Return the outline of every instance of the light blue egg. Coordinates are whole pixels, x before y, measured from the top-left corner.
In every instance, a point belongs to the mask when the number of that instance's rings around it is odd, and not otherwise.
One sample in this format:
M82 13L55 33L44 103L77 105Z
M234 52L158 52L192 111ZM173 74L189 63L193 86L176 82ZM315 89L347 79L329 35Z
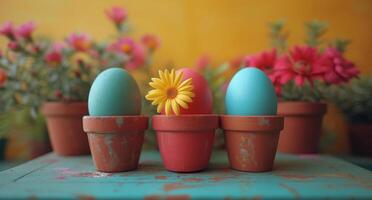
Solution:
M126 70L119 68L111 68L102 72L97 76L92 85L89 94L88 100L88 104L89 114L92 116L112 116L135 115L139 115L141 112L141 97L139 89L137 84L133 78Z
M226 111L228 115L256 116L265 115L276 115L277 111L277 97L275 93L275 90L270 79L266 76L264 72L257 68L253 67L247 67L249 68L244 68L237 72L233 77L228 86L225 99Z

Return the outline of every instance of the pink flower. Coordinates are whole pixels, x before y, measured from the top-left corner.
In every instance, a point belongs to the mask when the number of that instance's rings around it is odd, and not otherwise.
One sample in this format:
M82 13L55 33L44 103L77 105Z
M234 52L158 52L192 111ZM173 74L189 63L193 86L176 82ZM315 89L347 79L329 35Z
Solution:
M62 60L62 56L60 52L52 51L50 52L48 52L45 56L45 60L48 64L57 65L55 64L60 64Z
M270 75L271 74L276 62L277 58L276 50L274 49L270 50L272 51L264 51L260 53L250 56L246 57L243 61L244 66L249 67L256 67L262 70L268 75Z
M14 27L12 22L8 21L9 22L5 22L0 28L0 34L6 37L10 38L14 38L14 31L15 33Z
M4 69L0 68L0 87L4 86L8 78L7 75L6 71Z
M122 23L126 20L127 16L128 15L126 10L124 8L117 6L113 6L111 9L107 10L106 11L106 16L116 24L118 24L117 25Z
M323 76L326 83L331 84L338 84L349 81L351 79L358 76L359 72L358 70L353 63L345 59L341 53L335 48L330 47L325 50L324 55L328 61L327 65L330 67L328 69Z
M159 47L160 46L160 42L159 38L154 35L149 34L145 34L147 35L144 35L141 39L142 44L146 47L151 51L153 51Z
M125 67L128 69L137 69L139 67L143 66L145 62L145 52L144 48L140 45L139 44L135 44L132 52L131 57L127 63Z
M207 55L203 55L199 57L195 65L194 66L195 69L200 72L204 71L210 64L210 57Z
M91 39L87 34L83 33L72 33L67 39L67 43L73 48L77 51L86 51L90 49L92 45L92 43Z
M16 31L16 35L19 37L28 39L32 37L31 36L36 27L34 23L35 22L29 22L25 23L19 26Z
M64 47L62 43L54 43L52 46L52 47L46 54L44 58L47 63L49 64L56 65L61 63L62 61L62 50Z
M121 38L110 46L109 50L119 53L124 54L129 57L128 58L127 62L125 63L125 67L128 69L135 69L143 65L145 61L145 49L139 44L135 42L132 38L128 37L125 37Z
M10 50L17 51L19 47L19 44L18 43L14 41L10 41L7 46L8 46L8 47Z
M319 54L316 48L311 47L307 46L294 46L290 51L288 55L285 55L279 58L275 64L273 76L271 77L273 82L277 82L279 84L284 84L291 80L294 80L295 84L299 86L302 86L306 80L312 84L314 80L322 75L326 70L326 63L324 57Z
M128 37L124 37L119 39L110 46L109 49L110 50L118 52L127 54L131 54L135 45L135 42L132 38Z

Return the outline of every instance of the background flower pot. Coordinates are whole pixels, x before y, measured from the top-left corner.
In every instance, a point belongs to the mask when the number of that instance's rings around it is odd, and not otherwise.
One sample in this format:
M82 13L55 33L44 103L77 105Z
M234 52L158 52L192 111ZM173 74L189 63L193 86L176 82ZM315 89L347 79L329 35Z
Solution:
M30 149L29 148L30 154L31 159L33 159L43 155L51 151L51 147L49 141L38 140L34 139L29 141L29 145Z
M7 138L0 138L0 161L5 159L5 155L7 140L8 142Z
M46 117L49 136L54 152L60 155L67 156L89 154L89 146L87 137L83 130L82 123L82 117L88 113L87 102L49 102L44 104L42 108L42 112Z
M101 117L91 116L85 116L83 119L83 124L84 130L88 135L89 143L95 166L98 171L109 172L116 172L135 170L138 166L141 150L144 139L144 132L148 126L148 117L142 116L105 116Z
M298 154L306 154L317 153L318 149L319 143L322 127L322 121L323 117L326 112L326 104L321 103L299 102L280 102L278 106L278 114L285 117L284 128L281 134L279 141L278 149L280 152Z
M372 157L372 147L371 149L372 141L372 124L351 124L349 128L349 133L350 141L353 153L359 155Z
M241 116L223 115L221 118L221 125L225 132L225 140L229 161L232 168L240 171L259 172L268 171L272 170L273 164L275 158L280 130L283 130L283 117L279 116Z
M157 134L157 140L165 168L170 171L181 172L191 172L203 170L208 166L212 150L215 132L215 129L218 128L219 124L218 116L211 114L191 114L189 115L172 116L158 115L154 115L152 118L153 127Z

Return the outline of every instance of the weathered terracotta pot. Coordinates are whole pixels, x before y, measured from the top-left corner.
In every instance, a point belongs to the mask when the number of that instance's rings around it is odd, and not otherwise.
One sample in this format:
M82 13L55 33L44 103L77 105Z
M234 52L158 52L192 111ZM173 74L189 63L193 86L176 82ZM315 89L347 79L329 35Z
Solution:
M326 104L321 103L299 102L280 102L278 105L278 114L284 116L285 118L284 128L280 136L278 148L279 152L297 154L310 154L318 152L319 143L322 127L322 120L327 108Z
M355 154L365 156L372 157L372 146L371 148L372 142L372 124L351 124L349 128L349 136L353 154Z
M34 140L36 139L29 141L29 145L30 149L29 148L30 154L31 159L33 159L43 155L51 151L51 147L49 141L50 140L45 141L41 140Z
M5 155L6 147L8 140L7 138L0 138L0 161L4 160L5 159Z
M256 172L263 172L272 170L277 148L278 140L280 132L283 128L283 117L279 116L245 116L223 115L221 117L221 125L225 132L225 140L229 161L231 168L241 171Z
M158 115L154 115L152 118L153 129L156 131L158 144L165 168L170 171L179 172L193 172L202 170L207 168L211 155L215 132L219 125L218 116L213 114L191 114L189 115L172 116Z
M42 112L46 117L49 136L52 145L53 151L59 155L68 156L90 154L89 146L87 137L83 130L82 123L82 117L88 113L88 107L86 102L46 102L42 108Z
M101 117L91 116L85 116L83 119L83 124L84 130L88 135L89 143L94 163L97 170L104 172L117 172L128 171L136 169L138 166L141 150L144 139L144 132L148 126L148 117L142 116L105 116Z

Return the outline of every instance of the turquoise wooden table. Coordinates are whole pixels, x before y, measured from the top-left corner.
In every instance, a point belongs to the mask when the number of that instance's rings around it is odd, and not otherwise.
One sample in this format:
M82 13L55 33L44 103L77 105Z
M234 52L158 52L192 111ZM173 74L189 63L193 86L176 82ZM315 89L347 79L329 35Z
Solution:
M59 157L52 153L13 168L0 172L0 199L7 199L129 199L372 199L372 172L352 164L332 157L312 155L298 156L279 154L276 159L275 168L272 172L262 173L245 173L229 169L226 154L222 152L214 152L209 169L199 173L183 174L168 172L162 167L160 155L156 152L143 152L141 158L141 166L137 171L118 173L113 174L96 172L90 156L74 157Z

